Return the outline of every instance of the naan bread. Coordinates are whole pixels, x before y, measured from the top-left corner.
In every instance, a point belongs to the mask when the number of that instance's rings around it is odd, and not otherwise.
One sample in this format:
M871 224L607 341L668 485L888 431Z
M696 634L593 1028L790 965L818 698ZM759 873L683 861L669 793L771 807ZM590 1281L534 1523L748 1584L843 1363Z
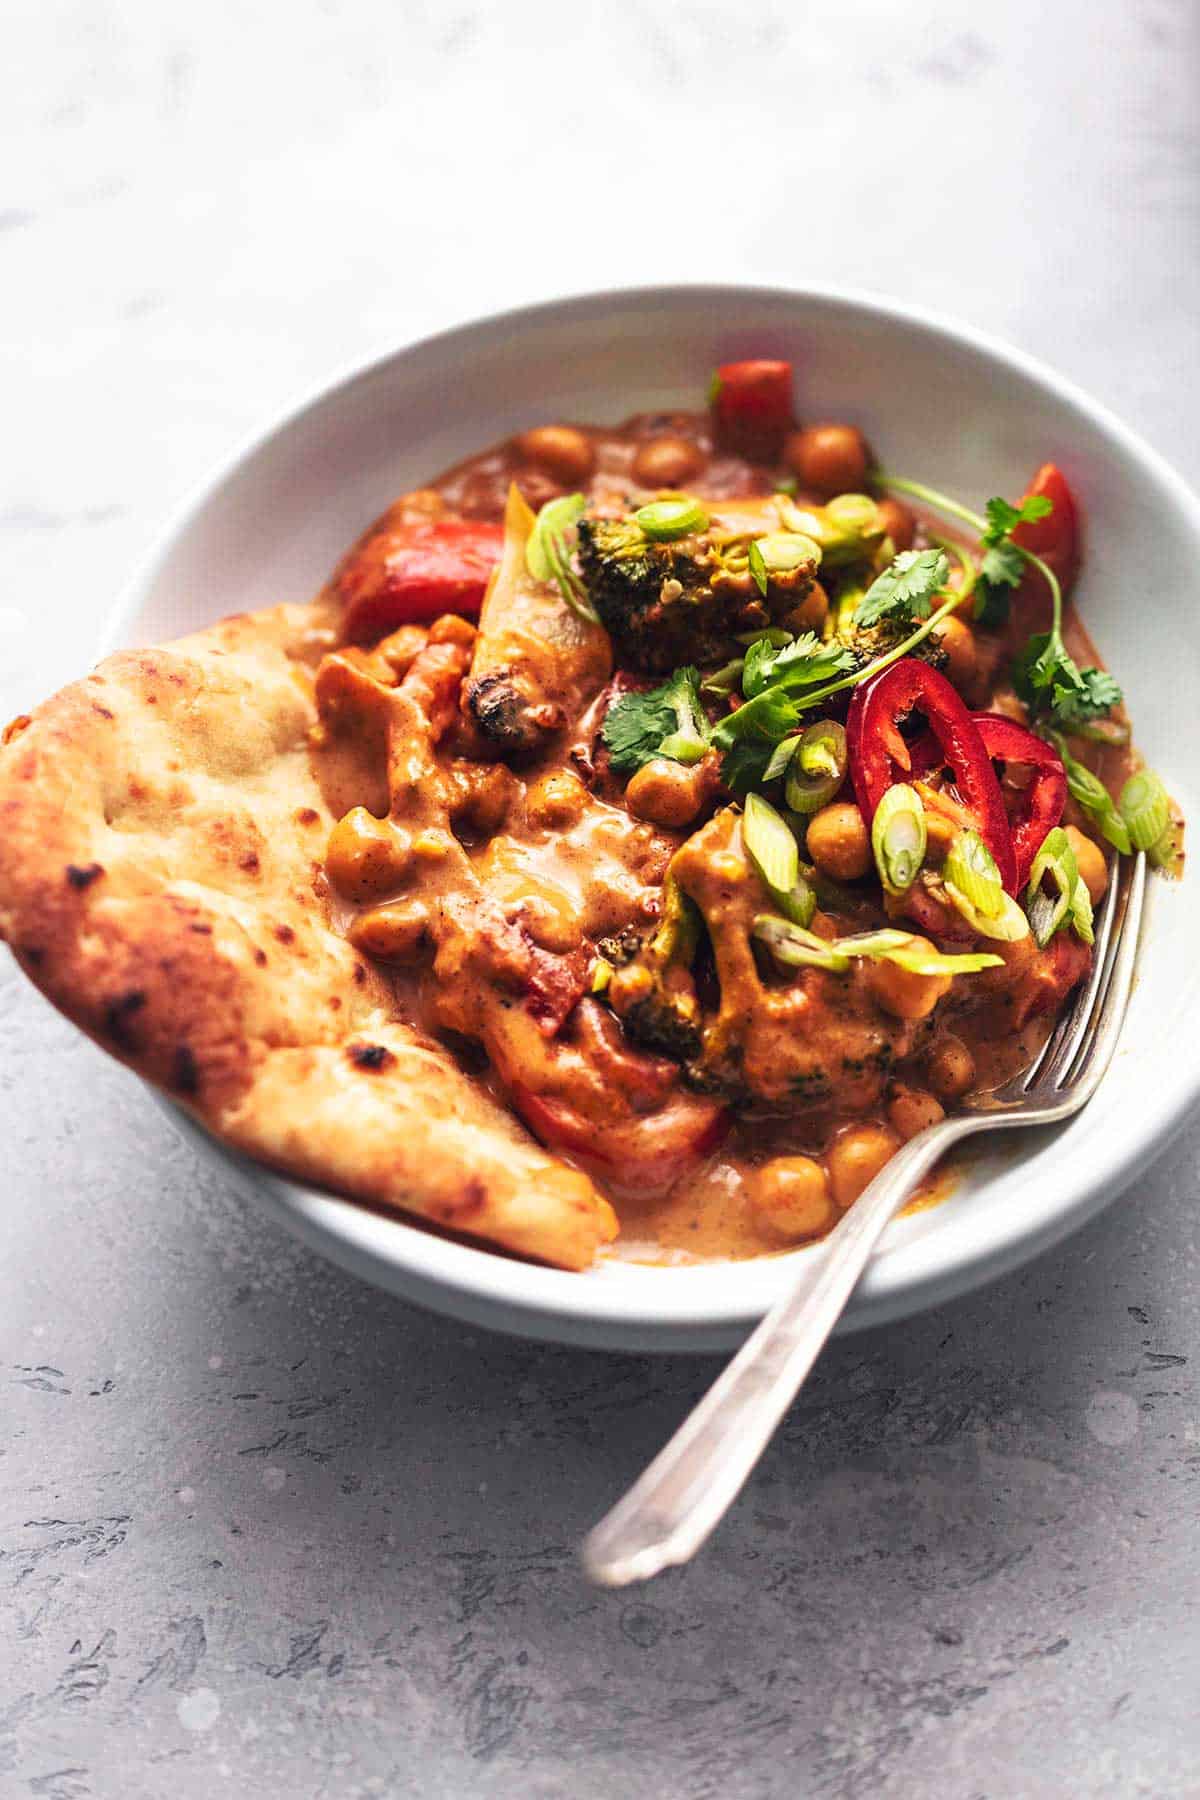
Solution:
M15 726L0 754L0 928L26 973L55 1005L110 1052L165 1090L223 1140L289 1174L564 1267L584 1268L616 1229L611 1209L586 1176L544 1152L443 1047L402 1022L389 977L336 932L320 861L334 818L314 774L307 743L316 718L311 668L333 639L332 615L306 605L235 617L166 647L118 654Z

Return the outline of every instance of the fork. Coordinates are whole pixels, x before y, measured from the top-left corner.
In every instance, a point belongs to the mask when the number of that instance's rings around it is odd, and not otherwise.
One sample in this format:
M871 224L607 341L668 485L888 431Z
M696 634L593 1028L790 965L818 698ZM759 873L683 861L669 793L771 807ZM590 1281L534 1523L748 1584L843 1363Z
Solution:
M585 1572L598 1585L621 1587L690 1560L714 1530L744 1485L839 1319L885 1228L947 1148L982 1130L1051 1124L1068 1118L1090 1101L1110 1064L1123 1023L1137 959L1146 883L1145 855L1113 872L1096 920L1092 969L1031 1066L997 1090L968 1099L964 1111L931 1125L908 1141L875 1177L823 1243L819 1262L807 1265L631 1490L587 1536L582 1551Z

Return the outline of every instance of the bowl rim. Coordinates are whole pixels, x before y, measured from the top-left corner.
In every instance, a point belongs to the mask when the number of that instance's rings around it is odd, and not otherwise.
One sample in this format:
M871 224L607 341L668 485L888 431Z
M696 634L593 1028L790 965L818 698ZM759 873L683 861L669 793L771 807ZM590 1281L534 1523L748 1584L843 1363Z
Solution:
M793 1280L800 1261L819 1255L819 1244L736 1264L738 1279L724 1296L714 1293L713 1270L735 1266L724 1264L671 1268L603 1262L583 1275L504 1257L483 1246L439 1238L397 1214L382 1214L289 1179L232 1151L165 1096L155 1096L253 1188L268 1210L311 1247L347 1269L413 1299L445 1304L445 1310L520 1334L632 1349L710 1348L737 1341ZM998 336L928 308L848 285L678 282L578 291L465 319L354 363L314 386L272 423L249 434L183 497L107 609L97 648L105 656L123 644L177 543L256 457L303 425L307 417L409 355L447 353L485 336L585 318L597 324L607 313L640 305L668 312L673 302L702 300L716 311L749 299L858 314L964 348L1038 385L1084 420L1122 458L1135 461L1200 536L1200 498L1153 446L1070 380ZM1112 1201L1181 1128L1200 1096L1200 1061L1155 1090L1147 1110L1121 1138L1103 1169L1082 1168L1067 1196L1058 1196L1034 1223L998 1206L976 1222L970 1238L935 1232L901 1244L907 1220L893 1223L843 1322L854 1330L900 1318L1007 1273L1061 1240Z

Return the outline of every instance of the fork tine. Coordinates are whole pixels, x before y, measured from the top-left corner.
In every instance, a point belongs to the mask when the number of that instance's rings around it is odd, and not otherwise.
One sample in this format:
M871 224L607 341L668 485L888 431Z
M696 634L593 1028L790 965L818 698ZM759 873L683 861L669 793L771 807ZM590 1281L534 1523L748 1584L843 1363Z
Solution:
M1111 973L1104 996L1074 1057L1059 1080L1059 1087L1094 1087L1106 1072L1116 1047L1130 996L1139 948L1146 880L1146 856L1139 851L1128 884L1126 901L1112 959Z
M1057 1022L1041 1052L1026 1072L1022 1087L1027 1094L1043 1079L1050 1077L1075 1055L1093 1015L1102 983L1106 976L1106 960L1119 900L1123 896L1124 885L1120 878L1120 859L1115 857L1111 859L1109 884L1095 921L1095 942L1091 968L1086 984L1078 992L1075 1002Z

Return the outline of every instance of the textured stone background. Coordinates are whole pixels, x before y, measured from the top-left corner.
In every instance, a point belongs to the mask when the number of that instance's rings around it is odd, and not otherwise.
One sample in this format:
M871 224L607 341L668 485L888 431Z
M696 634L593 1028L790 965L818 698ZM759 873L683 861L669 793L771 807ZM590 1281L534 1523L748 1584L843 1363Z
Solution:
M715 1364L590 1356L468 1334L354 1284L295 1248L202 1167L135 1082L67 1030L4 966L0 979L0 1372L0 1794L54 1800L306 1796L878 1796L1200 1795L1200 1415L1195 1123L1121 1204L1060 1252L984 1294L832 1350L726 1529L700 1564L630 1596L596 1596L579 1583L572 1547L710 1380ZM812 5L451 5L9 0L0 75L0 385L0 689L5 713L84 667L109 598L168 510L237 440L335 369L452 319L568 288L677 276L842 279L956 311L1051 359L1136 423L1193 481L1200 476L1195 300L1200 284L1200 35L1187 0L974 6L821 0Z

